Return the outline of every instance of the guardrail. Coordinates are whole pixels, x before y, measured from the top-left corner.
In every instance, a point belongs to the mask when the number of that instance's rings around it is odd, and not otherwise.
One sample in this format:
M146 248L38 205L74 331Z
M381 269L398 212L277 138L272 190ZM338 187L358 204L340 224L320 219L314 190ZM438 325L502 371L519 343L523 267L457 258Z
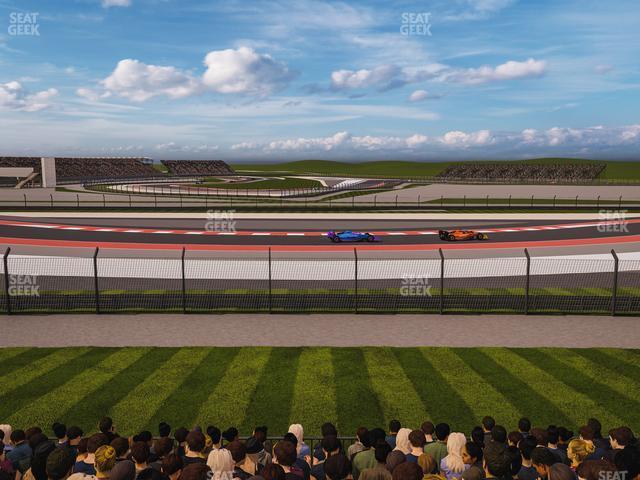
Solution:
M407 259L381 259L359 258L357 248L349 258L337 253L334 257L297 259L273 257L269 248L261 258L200 257L190 258L184 248L179 258L124 258L102 257L97 247L92 257L68 257L12 255L10 248L4 254L0 278L1 287L0 311L7 313L37 313L84 312L107 313L139 311L196 313L205 312L260 312L279 313L312 312L392 313L396 312L467 313L507 312L527 314L534 313L585 313L640 314L640 254L627 253L576 257L531 257L526 249L521 257L497 258L447 258L441 249L438 257Z

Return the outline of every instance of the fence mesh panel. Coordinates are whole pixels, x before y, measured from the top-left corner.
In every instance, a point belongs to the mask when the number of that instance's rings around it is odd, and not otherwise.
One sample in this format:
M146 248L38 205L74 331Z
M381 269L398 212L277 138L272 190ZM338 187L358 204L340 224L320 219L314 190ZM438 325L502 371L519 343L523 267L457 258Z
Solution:
M7 295L5 285L5 280L4 261L0 261L0 273L1 271L0 278L0 312L4 313L8 311L7 308Z
M618 290L618 295L616 307L617 311L621 313L640 313L640 260L626 260L622 259L619 263Z
M612 303L612 292L614 277L614 258L606 259L550 258L532 258L531 263L530 296L530 310L544 312L610 312Z
M267 259L187 259L185 261L186 310L195 312L204 311L269 311L269 264Z
M180 259L123 258L98 258L97 268L99 277L100 309L105 312L127 310L154 311L182 311L182 275Z
M95 297L93 263L91 258L65 257L53 257L10 255L8 259L9 285L9 293L12 312L18 313L39 312L56 312L95 311Z

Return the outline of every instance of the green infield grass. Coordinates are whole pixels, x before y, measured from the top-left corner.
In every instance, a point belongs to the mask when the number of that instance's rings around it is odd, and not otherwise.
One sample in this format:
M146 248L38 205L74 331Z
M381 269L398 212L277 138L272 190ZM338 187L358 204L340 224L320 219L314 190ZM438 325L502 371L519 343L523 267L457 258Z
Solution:
M575 430L592 416L602 420L604 431L623 424L637 430L640 425L640 350L594 349L427 348L262 348L111 348L77 347L73 348L0 348L1 374L0 419L16 428L41 425L48 434L54 420L80 426L87 432L95 432L98 419L105 414L113 417L119 433L130 435L147 428L156 434L159 421L166 421L173 426L214 425L224 428L234 425L246 436L258 425L268 424L270 435L282 435L291 423L302 423L307 435L317 435L323 421L334 421L342 435L353 435L359 425L386 427L391 419L397 418L408 428L417 428L425 420L450 422L453 430L468 432L488 413L511 431L521 416L527 415L535 426L562 425Z

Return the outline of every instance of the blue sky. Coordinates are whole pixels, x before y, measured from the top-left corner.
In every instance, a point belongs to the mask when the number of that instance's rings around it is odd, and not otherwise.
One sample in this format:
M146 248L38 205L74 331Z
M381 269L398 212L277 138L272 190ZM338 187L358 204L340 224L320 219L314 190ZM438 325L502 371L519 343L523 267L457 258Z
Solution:
M141 155L157 158L220 158L232 160L326 159L410 159L521 158L537 156L577 156L595 158L637 158L640 145L640 5L636 0L602 1L467 0L334 2L321 0L219 1L174 0L0 0L0 135L4 155Z

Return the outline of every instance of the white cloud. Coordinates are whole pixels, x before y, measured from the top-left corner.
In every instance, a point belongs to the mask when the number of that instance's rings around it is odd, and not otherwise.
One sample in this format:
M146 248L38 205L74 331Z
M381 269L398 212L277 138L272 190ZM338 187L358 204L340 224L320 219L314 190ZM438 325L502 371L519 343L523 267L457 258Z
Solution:
M207 68L202 79L204 85L214 91L225 94L234 93L243 93L264 96L284 88L293 77L293 74L284 63L277 61L267 54L260 54L248 47L241 47L237 49L230 49L210 52L205 58L204 62Z
M489 130L481 130L479 131L470 133L466 133L461 131L451 131L444 134L439 140L444 144L448 146L456 146L465 148L471 146L478 146L487 145L495 142L495 139Z
M424 100L428 98L429 94L426 90L417 90L413 92L412 92L409 97L409 101L414 102L419 102Z
M636 125L625 126L620 134L620 139L625 142L634 141L640 139L640 124L634 124Z
M51 99L59 94L55 88L51 88L31 94L24 89L19 81L12 81L0 85L0 108L17 111L34 112L46 109L52 106Z
M487 66L483 66L478 68L460 69L453 69L443 74L441 78L444 81L449 81L466 84L477 84L496 81L504 81L524 78L541 77L546 71L546 62L530 58L524 62L514 61L508 61L495 67Z
M128 7L132 4L131 0L102 0L102 5L104 8L115 7Z
M206 144L198 145L181 145L174 142L169 142L167 143L159 144L154 147L156 151L157 150L163 152L173 152L196 153L200 153L215 152L220 148L216 145L210 145Z
M254 142L242 142L237 144L233 144L230 148L232 149L230 150L249 150L257 148L259 146Z
M612 71L614 67L612 65L606 64L600 64L595 67L594 70L597 74L603 75L608 73Z
M161 66L146 64L132 58L119 61L112 74L101 82L106 91L135 102L142 102L156 96L166 96L170 98L181 98L189 96L197 92L199 88L199 82L193 77L171 66Z
M400 86L404 81L400 78L402 74L402 70L398 67L394 65L380 65L371 70L363 69L357 71L349 70L341 70L332 72L331 77L331 84L332 88L337 90L350 89L357 89L373 87L381 89L387 89L394 86Z

